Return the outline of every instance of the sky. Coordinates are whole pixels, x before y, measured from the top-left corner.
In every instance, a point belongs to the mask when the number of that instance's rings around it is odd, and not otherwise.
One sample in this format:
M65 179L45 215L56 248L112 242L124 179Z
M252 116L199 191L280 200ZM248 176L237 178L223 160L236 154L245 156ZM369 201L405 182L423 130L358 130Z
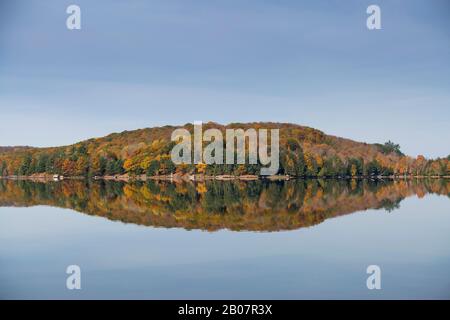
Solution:
M0 2L0 145L60 146L121 131L169 124L176 125L202 120L223 123L257 121L289 122L313 127L330 134L371 143L391 140L401 145L403 152L412 156L440 157L450 155L450 3L445 0L410 0L406 1L360 0L299 1L171 0L151 1L20 0ZM66 26L66 9L71 3L81 7L81 30L68 30ZM377 4L381 10L381 30L367 30L367 6Z

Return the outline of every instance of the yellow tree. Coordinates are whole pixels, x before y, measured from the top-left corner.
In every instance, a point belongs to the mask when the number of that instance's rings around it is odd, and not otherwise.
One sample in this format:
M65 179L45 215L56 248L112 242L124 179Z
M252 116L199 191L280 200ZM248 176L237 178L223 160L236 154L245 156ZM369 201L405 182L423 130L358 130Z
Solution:
M204 174L206 170L207 164L206 164L202 162L201 162L196 165L196 169L198 174Z

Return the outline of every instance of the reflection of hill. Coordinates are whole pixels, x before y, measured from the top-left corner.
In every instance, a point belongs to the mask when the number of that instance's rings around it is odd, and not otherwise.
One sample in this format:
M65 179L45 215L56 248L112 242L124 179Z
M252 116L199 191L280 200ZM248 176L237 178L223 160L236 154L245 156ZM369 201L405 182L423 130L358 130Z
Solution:
M198 184L185 183L177 184L154 182L128 184L119 182L85 181L39 182L0 180L0 206L23 206L46 205L68 208L88 214L125 222L158 227L179 227L187 229L200 229L212 231L224 228L232 230L269 231L290 230L315 225L329 218L368 209L384 208L389 211L395 209L401 200L412 195L423 196L429 192L450 196L450 181L442 179L426 180L375 181L359 180L296 180L284 182L264 182L260 181L238 182L210 182Z

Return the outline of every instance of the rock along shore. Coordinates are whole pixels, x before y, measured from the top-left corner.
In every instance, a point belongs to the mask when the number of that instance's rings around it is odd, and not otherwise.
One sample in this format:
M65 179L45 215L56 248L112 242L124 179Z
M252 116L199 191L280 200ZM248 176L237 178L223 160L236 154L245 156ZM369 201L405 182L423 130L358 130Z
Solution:
M228 181L238 180L247 181L261 180L280 181L295 179L401 179L424 178L443 178L448 179L450 176L434 176L412 175L401 175L379 176L348 176L326 177L300 177L285 175L259 176L257 175L220 175L214 176L199 174L178 174L148 176L146 175L130 175L126 174L122 175L111 175L87 177L83 176L72 176L68 177L60 175L46 174L36 174L28 176L15 175L9 176L0 176L0 179L19 180L52 181L69 180L77 180L90 178L96 180L121 181L143 181L152 180L177 182L190 181L205 181L209 180Z

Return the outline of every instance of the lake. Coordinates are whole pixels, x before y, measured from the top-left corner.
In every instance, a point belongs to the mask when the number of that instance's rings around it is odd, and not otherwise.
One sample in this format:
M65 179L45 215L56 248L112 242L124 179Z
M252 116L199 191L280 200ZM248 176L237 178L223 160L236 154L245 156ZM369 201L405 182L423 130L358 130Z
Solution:
M40 182L0 180L0 298L7 299L314 299L375 299L450 298L450 179L375 180L311 180L277 181L213 181L202 183L139 182L131 183L83 180L77 181ZM66 267L77 264L81 270L81 290L66 289ZM366 271L368 265L378 265L381 271L381 290L369 290L365 282L369 276Z

